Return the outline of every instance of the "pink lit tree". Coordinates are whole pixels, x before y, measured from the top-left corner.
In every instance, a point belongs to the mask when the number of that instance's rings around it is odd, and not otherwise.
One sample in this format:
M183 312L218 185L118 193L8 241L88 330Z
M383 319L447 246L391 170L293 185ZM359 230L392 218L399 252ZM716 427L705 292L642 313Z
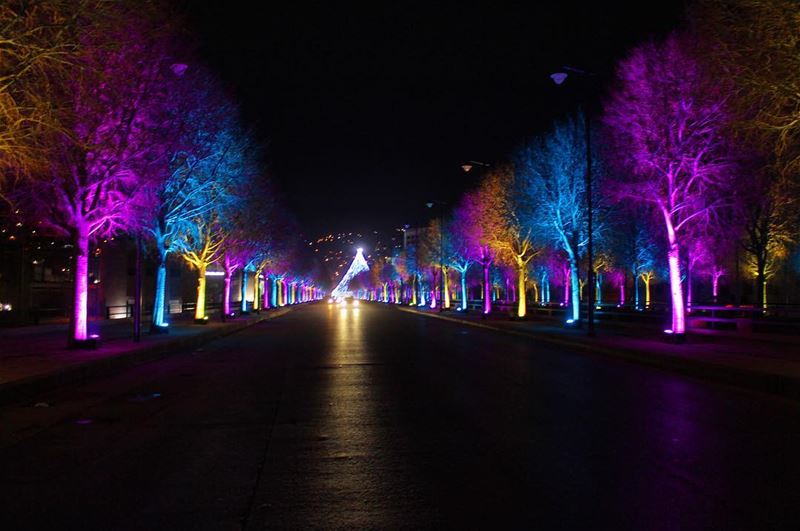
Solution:
M712 301L715 303L719 302L719 288L720 280L728 274L728 265L734 255L734 247L738 244L737 240L738 234L730 230L727 231L715 231L705 236L706 254L706 259L700 265L698 271L702 276L707 276L710 282ZM739 225L731 225L737 228Z
M492 306L492 284L490 276L490 270L495 260L497 253L497 248L495 244L505 229L505 223L501 209L505 194L501 180L498 174L485 177L477 188L464 194L459 204L459 209L463 209L463 217L460 223L463 238L468 242L472 249L471 253L482 268L483 314L490 314Z
M249 281L252 276L257 293L257 272L261 272L270 260L273 250L273 231L276 224L272 217L278 213L273 207L274 201L266 178L260 173L257 159L242 154L243 163L240 167L237 176L233 208L228 212L226 225L228 236L223 247L224 290L223 299L223 310L226 314L231 314L231 281L235 271L241 271L240 294L240 309L243 314L248 311L247 300ZM254 148L247 143L242 146L244 152L253 152Z
M623 307L626 301L626 295L625 290L627 277L625 268L613 268L606 274L612 286L618 290L618 306Z
M50 93L60 126L52 130L44 144L49 162L46 178L34 179L24 191L38 217L52 228L71 238L74 246L74 289L70 339L73 344L82 344L89 338L87 330L88 260L91 240L140 227L143 210L147 208L147 182L150 164L164 155L161 132L169 102L168 88L174 75L172 70L173 58L166 51L164 28L151 24L155 17L145 9L135 12L121 4L116 8L88 18L87 26L81 29L80 46L73 59L74 68L67 68Z
M436 308L438 304L442 304L439 291L440 281L440 275L448 270L448 264L443 261L443 248L442 231L440 231L440 221L438 218L430 221L428 225L420 230L417 249L418 258L421 272L423 273L423 278L429 276L430 296L428 302L431 308ZM443 267L439 266L441 261Z
M710 79L697 59L702 49L699 43L684 35L673 34L662 43L652 43L639 46L618 67L618 84L606 106L605 122L612 136L620 171L615 172L612 194L618 199L645 203L655 210L661 219L668 244L667 256L672 310L671 333L681 336L685 333L685 303L681 277L681 259L683 240L691 225L706 223L717 214L717 210L725 207L731 189L733 166L725 135L730 120L726 107L728 96L727 86L718 79Z

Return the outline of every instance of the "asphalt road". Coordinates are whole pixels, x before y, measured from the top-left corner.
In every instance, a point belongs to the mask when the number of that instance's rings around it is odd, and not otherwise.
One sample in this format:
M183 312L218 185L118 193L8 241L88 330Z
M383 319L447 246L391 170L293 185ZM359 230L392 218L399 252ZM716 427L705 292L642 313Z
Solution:
M574 355L519 338L374 306L345 310L320 304L300 309L199 349L135 368L110 378L40 396L49 408L23 404L0 407L0 523L3 529L165 529L362 528L709 529L800 529L800 404L601 358Z

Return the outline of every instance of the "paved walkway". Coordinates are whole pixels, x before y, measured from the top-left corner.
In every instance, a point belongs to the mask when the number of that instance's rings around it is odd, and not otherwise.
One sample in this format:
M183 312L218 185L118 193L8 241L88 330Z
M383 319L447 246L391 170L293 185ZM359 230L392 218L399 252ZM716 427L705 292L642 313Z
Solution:
M229 319L224 323L220 320L211 320L207 325L195 325L190 317L180 317L172 320L169 333L154 335L147 333L150 323L144 323L140 342L133 342L131 319L95 321L89 325L93 333L99 333L102 341L96 350L71 349L67 347L67 324L56 324L0 329L0 399L7 397L18 398L41 388L75 381L122 364L133 364L161 357L172 351L197 346L210 340L236 331L266 319L276 317L290 311L289 307Z
M525 336L596 354L612 356L701 377L708 377L800 399L800 336L761 334L739 335L731 332L701 331L689 333L685 344L674 344L666 334L652 327L627 325L613 322L596 324L596 337L588 338L584 330L569 328L552 320L537 318L526 320L511 320L505 316L493 315L486 319L478 312L463 313L452 311L440 312L428 309L397 307L402 310Z

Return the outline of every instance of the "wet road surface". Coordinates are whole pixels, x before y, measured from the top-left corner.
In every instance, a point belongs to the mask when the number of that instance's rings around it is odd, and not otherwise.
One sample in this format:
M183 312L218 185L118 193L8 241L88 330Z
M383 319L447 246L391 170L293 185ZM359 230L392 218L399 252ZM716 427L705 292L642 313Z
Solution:
M50 528L55 529L494 528L578 529L800 529L800 404L606 359L574 355L524 339L369 305L347 310L319 305L306 307L205 346L98 381L53 392L37 399L50 407L23 404L0 406L0 512L4 529Z

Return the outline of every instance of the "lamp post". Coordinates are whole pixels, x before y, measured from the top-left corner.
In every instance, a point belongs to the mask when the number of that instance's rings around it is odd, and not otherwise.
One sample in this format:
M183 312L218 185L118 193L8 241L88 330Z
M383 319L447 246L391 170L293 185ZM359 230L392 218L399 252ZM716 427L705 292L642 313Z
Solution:
M484 300L484 308L480 318L485 320L490 311L489 282L489 277L488 266L484 265L484 277L482 289ZM477 165L487 169L492 166L488 163L471 160L461 165L461 168L464 173L468 173Z
M440 297L438 311L443 313L444 309L445 291L444 274L445 274L443 264L444 259L443 254L443 213L442 208L445 203L441 201L431 201L426 203L426 207L431 209L436 205L439 211L439 233L440 239L439 243L440 257Z
M587 336L595 336L594 319L595 295L593 260L593 211L591 165L591 129L590 116L588 110L584 108L585 143L586 148L585 182L587 210L587 228L588 232L587 247L588 270L587 275L588 292L587 309ZM560 86L569 76L568 71L581 76L585 79L594 76L590 73L579 69L564 66L565 72L557 72L549 75L555 84Z
M142 299L142 248L141 235L135 236L135 285L134 294L133 317L133 338L135 342L139 342L141 338Z
M490 164L478 161L471 160L466 162L461 165L461 169L466 173L470 172L476 165L486 168L490 167Z

